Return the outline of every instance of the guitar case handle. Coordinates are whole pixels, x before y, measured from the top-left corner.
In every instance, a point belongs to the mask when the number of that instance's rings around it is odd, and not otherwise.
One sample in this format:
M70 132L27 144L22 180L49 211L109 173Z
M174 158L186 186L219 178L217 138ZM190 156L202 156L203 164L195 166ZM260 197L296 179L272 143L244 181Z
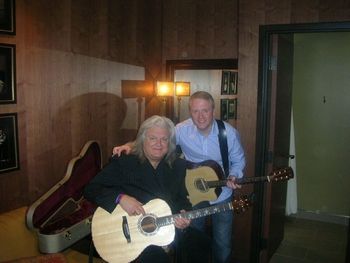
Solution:
M131 241L130 232L128 226L128 224L126 216L123 216L122 226L123 232L124 235L127 241L127 243L130 243Z

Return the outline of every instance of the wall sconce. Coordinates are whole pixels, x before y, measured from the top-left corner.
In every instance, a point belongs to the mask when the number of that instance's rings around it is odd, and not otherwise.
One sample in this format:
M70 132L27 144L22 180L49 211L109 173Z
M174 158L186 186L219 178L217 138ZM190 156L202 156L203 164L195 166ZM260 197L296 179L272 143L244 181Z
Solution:
M157 81L156 90L156 96L161 97L162 97L162 113L161 115L165 116L166 108L166 97L172 97L174 94L174 82L171 82Z
M175 82L175 94L177 97L178 101L177 114L178 122L180 122L180 112L181 102L181 98L185 96L190 96L190 82L182 82L178 81L180 82Z

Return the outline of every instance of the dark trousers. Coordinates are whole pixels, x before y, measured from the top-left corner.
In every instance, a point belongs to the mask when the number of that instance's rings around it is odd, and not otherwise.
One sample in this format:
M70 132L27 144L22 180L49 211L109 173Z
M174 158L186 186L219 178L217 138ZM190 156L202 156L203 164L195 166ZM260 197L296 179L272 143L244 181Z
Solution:
M177 244L176 251L176 263L205 263L209 261L211 254L211 241L208 235L192 227L188 227L185 231L180 234Z
M148 246L140 255L135 262L140 263L168 263L172 262L181 263L204 263L209 262L210 257L211 253L211 242L209 237L204 233L198 230L191 227L188 227L186 230L182 231L177 230L175 242L171 246L171 250L175 253L166 253L161 247L157 246Z
M136 261L138 263L170 263L170 256L166 253L162 247L152 245L145 248L145 249L140 255Z

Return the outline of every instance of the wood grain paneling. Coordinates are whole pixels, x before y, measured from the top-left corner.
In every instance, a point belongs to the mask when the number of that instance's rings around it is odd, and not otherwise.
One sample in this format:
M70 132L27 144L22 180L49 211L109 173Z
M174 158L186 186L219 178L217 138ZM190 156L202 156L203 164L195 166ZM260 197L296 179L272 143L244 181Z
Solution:
M225 0L213 1L208 0L204 1L186 0L172 0L164 2L163 35L163 64L165 60L180 59L204 59L237 58L237 16L238 0L230 1Z
M257 94L258 49L258 24L264 21L265 16L264 11L264 4L259 1L240 1L239 10L239 34L238 79L238 111L237 128L240 132L243 145L245 150L247 165L245 171L245 176L254 176L255 149L255 141ZM235 235L237 242L235 242L235 257L244 262L250 262L251 225L252 215L254 207L247 213L245 213L235 219ZM243 191L248 192L252 192L253 186L244 187Z
M159 16L154 15L160 11L159 1L149 1L150 5L142 1L69 1L33 1L17 0L16 5L17 31L15 36L0 36L0 42L16 44L17 54L17 103L13 105L2 105L0 112L18 112L19 134L20 170L0 175L0 212L31 203L46 191L64 176L67 163L76 155L87 140L98 140L101 144L104 162L108 160L113 146L130 140L130 134L123 131L122 125L125 118L134 118L134 116L126 116L126 105L121 96L121 79L145 79L145 68L128 65L129 64L151 67L148 72L161 72L161 52L156 51L161 46ZM147 64L145 58L152 58Z
M39 1L16 0L16 36L0 35L0 42L16 44L17 60L17 103L13 105L1 105L0 113L17 112L19 121L19 141L21 170L0 175L0 212L30 203L62 177L67 163L80 149L87 139L97 139L101 141L105 160L109 157L112 145L123 143L131 133L121 128L126 109L121 96L120 79L165 79L165 61L173 59L205 59L238 58L239 63L238 98L238 118L236 123L246 152L248 165L245 172L247 176L254 176L256 128L259 25L269 24L338 21L350 20L350 9L348 1L336 0L271 0L267 1L247 0L219 0L215 1L177 0L164 1L160 0L127 1L121 0L70 0ZM245 226L251 222L251 211L236 218L237 241L235 251L241 262L249 262L250 231ZM159 100L153 97L146 100L146 116L159 112ZM138 68L125 66L125 64L140 66L144 69L141 73ZM251 188L243 190L249 192Z

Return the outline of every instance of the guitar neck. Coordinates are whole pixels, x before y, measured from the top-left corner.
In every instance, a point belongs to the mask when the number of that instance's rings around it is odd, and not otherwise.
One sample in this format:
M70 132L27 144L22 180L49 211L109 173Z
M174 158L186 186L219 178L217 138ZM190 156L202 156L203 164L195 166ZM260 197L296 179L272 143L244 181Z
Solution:
M240 178L236 179L236 183L239 184L246 184L258 182L265 181L270 181L270 180L269 176L265 176L261 177L248 177ZM226 186L227 180L226 178L225 180L209 181L207 183L209 188L224 186Z
M175 218L179 218L194 219L214 214L235 209L231 201L226 203L224 203L215 205L205 208L195 210L177 214L161 217L157 218L157 225L162 226L164 226L172 224L175 222Z
M263 176L261 177L246 177L237 179L237 183L240 184L246 184L258 182L265 181L270 181L270 177L268 176Z

